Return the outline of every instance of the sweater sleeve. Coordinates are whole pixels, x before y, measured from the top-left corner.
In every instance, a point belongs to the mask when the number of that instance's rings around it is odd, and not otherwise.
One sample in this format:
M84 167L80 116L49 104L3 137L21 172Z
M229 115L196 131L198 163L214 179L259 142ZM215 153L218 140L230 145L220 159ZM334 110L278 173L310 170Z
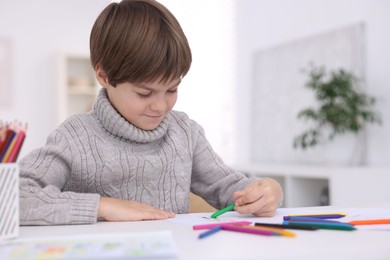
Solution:
M70 192L62 192L63 187L65 186L71 174L71 151L66 139L57 129L48 138L46 145L39 149L33 151L21 160L19 164L20 172L20 221L21 225L37 225L80 224L95 223L97 220L97 213L100 197L98 194L90 194Z
M203 198L214 207L218 209L225 207L234 202L233 192L242 190L252 182L256 180L256 178L250 178L239 172L227 166L220 157L216 154L207 140L203 128L194 121L192 123L194 147L192 175L191 180L191 191Z

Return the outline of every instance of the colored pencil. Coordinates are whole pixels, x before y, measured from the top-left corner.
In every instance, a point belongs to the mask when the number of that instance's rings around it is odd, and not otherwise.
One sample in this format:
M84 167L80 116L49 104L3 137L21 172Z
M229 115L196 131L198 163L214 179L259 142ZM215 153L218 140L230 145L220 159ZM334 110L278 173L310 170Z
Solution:
M314 222L307 222L299 221L293 222L289 221L285 221L282 223L288 225L292 224L295 225L310 226L314 226L319 228L320 229L325 229L342 230L351 231L356 229L354 226L347 223L334 223Z
M16 162L18 156L20 152L22 146L24 142L26 134L25 130L23 129L19 134L16 141L15 146L8 159L8 162L12 163Z
M247 228L251 228L263 230L267 230L276 232L280 234L281 236L294 237L296 236L296 233L282 229L282 228L271 227L257 226L253 226L245 225L240 227Z
M268 227L273 227L287 229L303 230L307 230L311 231L318 230L318 227L311 226L307 225L308 226L297 225L289 224L291 225L279 224L261 223L255 223L255 226Z
M236 232L247 233L259 235L270 236L276 235L280 235L280 234L274 231L258 229L250 228L245 228L240 226L232 225L224 225L223 227L222 225L222 230L224 230Z
M233 211L234 209L235 204L230 204L230 205L218 211L211 215L211 218L216 218L221 215L229 211Z
M326 219L341 218L347 216L347 214L342 212L335 212L333 213L329 213L305 214L291 214L287 216L290 217L308 217L319 218Z
M222 228L221 224L220 226L217 226L211 229L210 229L207 231L200 234L199 234L198 238L201 239L202 239L216 233L222 229Z
M211 229L218 226L229 225L233 225L231 224L238 225L248 225L252 224L252 222L246 221L235 221L233 222L221 222L209 224L205 224L195 225L193 226L193 230L200 230L207 229Z
M6 138L2 145L2 147L0 153L0 162L2 162L5 155L12 141L16 134L15 130L9 129L8 128Z
M348 224L355 225L367 225L384 224L390 224L390 219L372 219L370 220L356 220L348 222Z
M27 125L26 123L24 126L20 122L15 120L11 122L6 125L5 126L1 120L0 123L0 163L15 163L19 154L26 135Z
M340 221L324 219L320 218L310 217L290 216L285 216L284 215L283 220L288 221L295 221L316 222L333 223L341 223Z
M13 136L8 147L9 148L6 148L4 155L1 161L3 163L7 163L10 156L15 147L16 141L18 137L19 133L17 131L15 135L13 135Z

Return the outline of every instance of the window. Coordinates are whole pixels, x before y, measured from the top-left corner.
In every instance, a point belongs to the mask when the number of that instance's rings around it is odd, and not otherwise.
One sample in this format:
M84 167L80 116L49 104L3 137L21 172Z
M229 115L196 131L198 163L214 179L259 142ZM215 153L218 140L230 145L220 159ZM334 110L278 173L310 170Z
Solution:
M180 86L178 101L174 109L185 112L204 127L208 139L215 150L227 163L232 162L236 151L235 137L236 125L236 111L234 97L234 87L236 79L235 72L235 0L229 0L160 0L175 16L181 25L188 39L192 50L193 58L192 67Z

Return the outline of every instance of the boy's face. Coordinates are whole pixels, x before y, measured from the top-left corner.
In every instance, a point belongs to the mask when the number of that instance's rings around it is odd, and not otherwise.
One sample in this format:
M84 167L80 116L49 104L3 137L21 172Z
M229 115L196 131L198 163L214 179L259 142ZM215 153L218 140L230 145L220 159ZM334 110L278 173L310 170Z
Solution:
M162 83L158 81L147 83L140 83L134 84L126 82L118 84L115 88L110 85L104 86L107 90L108 96L111 103L114 107L124 118L137 127L146 130L152 130L159 126L162 121L172 109L176 102L177 98L177 93L178 87L181 81L179 78L166 83Z

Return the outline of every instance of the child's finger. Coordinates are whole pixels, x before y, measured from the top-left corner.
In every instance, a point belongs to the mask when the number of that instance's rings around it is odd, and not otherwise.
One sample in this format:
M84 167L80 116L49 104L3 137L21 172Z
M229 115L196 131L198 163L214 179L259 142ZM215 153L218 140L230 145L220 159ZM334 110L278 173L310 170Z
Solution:
M170 218L174 217L175 215L174 213L163 211L160 211L156 212L146 212L144 216L143 220L158 220Z
M264 191L261 189L260 185L256 184L258 185L254 185L243 190L240 195L236 200L236 206L242 206L244 205L253 203L258 200L264 195Z
M233 195L236 200L240 198L243 194L243 192L241 191L237 191L239 192L234 192Z
M275 210L270 210L266 211L263 211L256 213L257 212L253 213L253 214L258 217L273 217L275 214Z
M240 206L236 206L235 209L238 213L245 214L249 214L253 213L257 211L261 211L260 212L265 210L266 206L263 200L259 199L251 203L247 203Z

